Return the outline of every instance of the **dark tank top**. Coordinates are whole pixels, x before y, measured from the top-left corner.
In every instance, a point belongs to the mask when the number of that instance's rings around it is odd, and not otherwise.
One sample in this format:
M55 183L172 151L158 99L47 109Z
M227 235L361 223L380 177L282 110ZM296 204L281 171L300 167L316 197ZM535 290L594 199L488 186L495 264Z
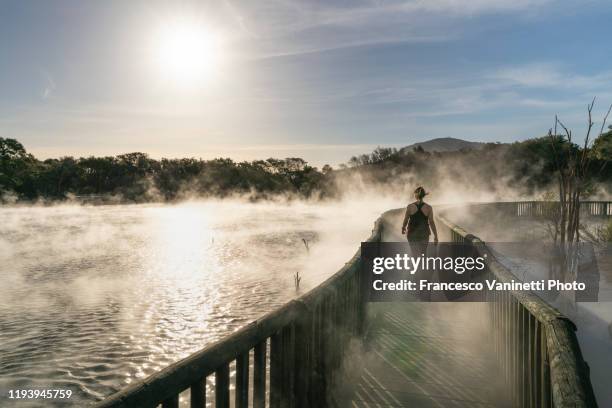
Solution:
M407 239L410 241L429 241L430 230L427 216L421 211L424 203L416 203L417 210L414 214L410 215L408 223L408 228Z

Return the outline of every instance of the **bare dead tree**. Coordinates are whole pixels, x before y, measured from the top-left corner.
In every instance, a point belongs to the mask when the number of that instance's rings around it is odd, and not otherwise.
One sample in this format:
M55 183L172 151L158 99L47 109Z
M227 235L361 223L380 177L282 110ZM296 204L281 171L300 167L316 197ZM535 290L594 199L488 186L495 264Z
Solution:
M554 126L549 130L548 135L552 148L557 171L559 192L558 239L560 243L570 243L580 241L580 201L588 181L588 171L592 157L591 150L592 146L591 135L594 124L592 120L592 112L595 102L595 97L587 107L588 119L588 127L582 148L574 145L572 138L572 132L555 116ZM597 137L601 136L604 132L606 121L612 109L611 104L603 119L600 131ZM562 128L562 133L558 134L558 127Z
M544 222L544 230L554 243L558 242L560 223L560 213L558 204L556 201L556 194L552 191L548 191L542 195L541 199L543 208L542 215Z

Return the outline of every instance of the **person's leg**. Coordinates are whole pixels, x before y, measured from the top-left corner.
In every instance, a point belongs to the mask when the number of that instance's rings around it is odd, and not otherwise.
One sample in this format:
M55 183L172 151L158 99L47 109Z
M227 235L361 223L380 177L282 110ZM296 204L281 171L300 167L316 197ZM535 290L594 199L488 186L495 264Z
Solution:
M409 240L409 244L412 258L416 257L427 256L428 241ZM431 280L429 275L429 271L424 270L423 268L418 268L413 276L413 280L417 285L417 289L420 285L420 280ZM424 291L418 290L416 291L418 298L422 301L430 301L430 291Z
M431 277L432 272L423 267L419 272L419 279L430 281L432 280ZM431 299L431 294L429 290L419 291L419 297L421 301L427 302ZM428 241L421 241L420 244L420 250L419 254L423 254L427 258Z

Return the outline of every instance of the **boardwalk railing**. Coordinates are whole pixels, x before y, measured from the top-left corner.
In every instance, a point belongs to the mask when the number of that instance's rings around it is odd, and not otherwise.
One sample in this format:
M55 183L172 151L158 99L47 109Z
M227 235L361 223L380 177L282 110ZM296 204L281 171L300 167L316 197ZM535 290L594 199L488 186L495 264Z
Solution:
M491 203L473 204L473 207L484 207L493 210L498 214L502 214L511 216L526 217L551 217L560 212L560 206L559 202L551 201L523 201L519 202L505 202ZM612 202L608 201L582 201L580 204L580 211L582 216L593 217L612 217Z
M579 344L575 333L576 327L572 321L534 294L522 291L487 291L485 296L489 306L493 337L497 355L504 370L504 380L509 388L513 406L527 407L597 407L590 379L588 365L583 359ZM495 279L500 282L510 282L517 279L509 270L498 261L483 241L451 222L443 216L438 216L439 224L449 232L451 241L470 245L479 256L487 255L487 279ZM534 216L545 216L545 208L550 208L550 203L543 202L481 203L484 211L496 210L515 217ZM612 205L608 202L588 202L581 205L587 215L602 216L612 216L609 212Z
M179 398L187 400L192 408L205 407L207 398L218 408L229 408L231 399L237 408L252 406L256 408L271 407L323 407L327 405L328 392L334 381L334 374L340 366L344 350L349 339L359 333L364 320L365 304L361 295L360 270L360 255L358 251L343 268L311 291L204 349L113 395L96 405L100 408L138 407L143 408L161 406L165 408L179 407ZM375 224L373 232L367 241L380 241L382 228L380 218ZM214 390L208 396L206 383L209 376L214 376ZM235 380L230 381L230 369L235 370Z

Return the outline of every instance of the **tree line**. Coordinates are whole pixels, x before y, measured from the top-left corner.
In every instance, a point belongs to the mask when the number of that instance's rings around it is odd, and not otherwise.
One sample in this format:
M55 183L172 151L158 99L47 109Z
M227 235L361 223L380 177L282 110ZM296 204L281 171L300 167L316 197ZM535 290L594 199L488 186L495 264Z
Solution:
M372 153L354 157L336 170L327 165L320 170L300 158L273 159L237 162L227 158L207 160L192 158L155 160L144 153L136 152L115 156L47 159L39 160L27 151L16 139L0 138L0 197L27 201L39 199L62 200L72 196L113 196L129 202L176 200L189 196L224 197L235 194L248 194L258 199L282 194L308 198L314 197L329 198L341 195L343 181L349 176L357 174L368 184L392 184L401 174L411 174L424 184L436 185L442 177L460 185L478 184L481 189L499 188L500 183L520 189L528 194L554 184L559 159L571 157L569 153L583 148L560 137L553 140L547 136L510 144L490 143L478 148L448 152L428 152L419 147L413 149L377 148ZM583 194L589 194L597 184L612 182L612 128L595 140L588 150L591 159L586 172L590 179Z
M401 174L410 174L414 180L433 189L443 181L447 184L484 191L497 191L508 189L526 196L536 195L548 190L555 190L560 168L564 168L575 156L584 154L589 157L588 165L585 169L583 198L593 195L602 188L612 191L612 125L610 127L586 147L577 145L562 135L548 135L512 143L485 143L480 148L443 152L429 152L419 146L411 150L379 147L371 153L351 157L343 171L348 172L358 172L364 176L366 184L393 184L395 179L402 181Z
M115 196L124 201L142 202L146 201L179 199L187 195L211 196L222 197L232 194L251 193L262 195L288 193L309 197L317 190L326 175L299 158L274 159L238 162L228 158L206 160L191 158L155 160L144 153L137 152L114 156L48 159L41 161L26 151L22 144L14 139L0 138L0 192L22 200L49 199L64 199L71 196Z

